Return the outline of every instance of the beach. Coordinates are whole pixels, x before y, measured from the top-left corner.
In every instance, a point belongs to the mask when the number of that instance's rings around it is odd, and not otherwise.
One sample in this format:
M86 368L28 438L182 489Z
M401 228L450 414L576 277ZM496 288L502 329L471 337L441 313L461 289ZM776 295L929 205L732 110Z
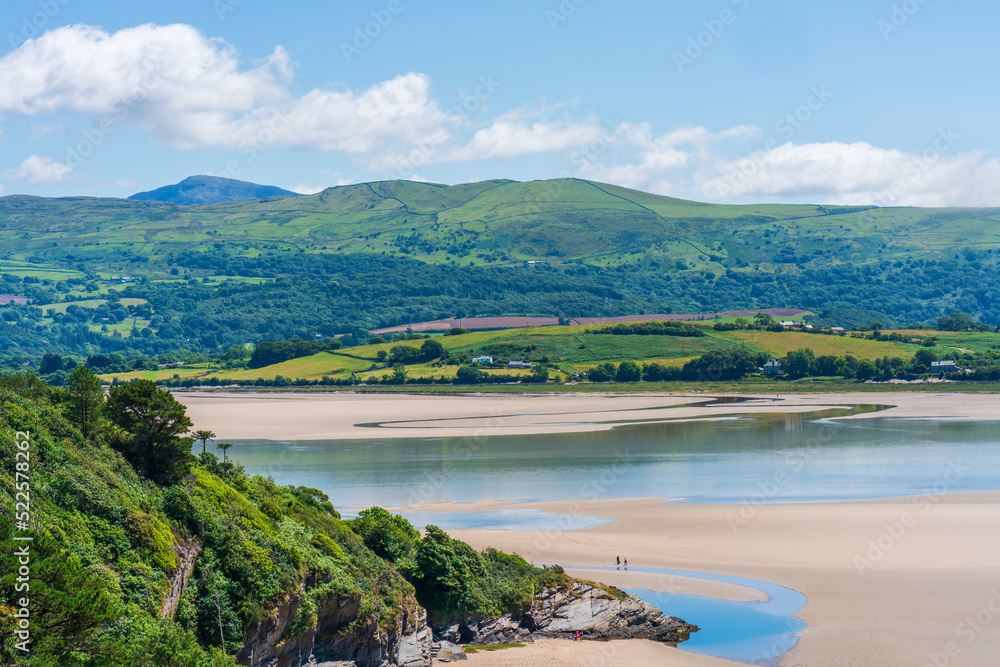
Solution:
M740 395L739 402L719 403L716 397L703 394L668 395L634 394L523 394L444 396L396 394L323 393L253 393L177 392L177 396L198 428L214 430L221 439L315 440L326 439L508 435L581 432L607 430L625 422L635 423L668 419L691 419L753 413L809 412L845 406L864 405L888 406L884 411L861 414L852 418L887 417L963 419L1000 419L1000 397L992 394L928 393L887 392L883 393Z
M514 507L615 520L576 531L452 530L448 533L479 548L492 547L519 554L535 564L561 564L569 574L625 588L698 595L737 601L765 599L762 591L729 583L633 571L593 570L613 565L617 555L626 556L632 568L657 568L742 577L780 584L806 595L807 603L796 615L808 624L795 645L778 659L778 667L996 667L1000 656L1000 492L949 493L955 480L975 476L976 471L959 462L941 466L939 481L904 498L850 502L768 503L766 496L737 505L673 504L669 498L602 499L527 503L484 501L469 504L437 503L407 507L434 512L473 512ZM711 395L507 395L419 396L399 394L245 394L178 393L197 427L214 430L220 439L280 440L468 437L608 430L618 424L728 417L739 414L814 412L859 405L877 405L885 409L854 414L846 419L877 417L952 420L1000 419L1000 397L989 394L927 393L878 393L741 396L737 402L721 402ZM715 667L737 663L644 641L596 643L547 640L525 647L470 655L470 665L671 665Z
M753 578L777 583L803 593L809 601L797 615L808 624L797 645L781 657L778 664L787 667L814 666L830 667L956 665L967 667L995 667L1000 661L1000 492L943 495L859 502L766 505L755 508L727 505L680 505L649 499L554 502L522 505L557 513L576 512L613 518L618 521L572 532L458 530L451 533L478 548L492 547L517 553L533 562L562 564L570 574L593 578L595 573L582 568L613 564L617 555L627 555L631 567L674 569ZM603 578L617 587L656 589L655 574L614 572ZM731 592L706 590L663 574L661 590L738 599ZM718 659L686 654L686 664L666 655L662 663L633 663L719 665ZM456 511L458 507L440 504L423 508ZM541 657L523 665L550 664Z

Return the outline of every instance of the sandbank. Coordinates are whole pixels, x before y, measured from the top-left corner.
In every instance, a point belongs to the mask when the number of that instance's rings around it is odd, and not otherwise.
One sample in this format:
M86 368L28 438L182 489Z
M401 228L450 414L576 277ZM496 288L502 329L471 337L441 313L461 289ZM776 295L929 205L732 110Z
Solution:
M471 437L608 430L621 423L728 416L757 413L807 412L860 404L889 406L887 410L860 414L849 418L887 417L953 419L1000 419L1000 395L964 393L894 393L742 395L739 403L716 403L718 397L701 394L641 395L542 394L437 396L400 394L310 393L279 394L180 392L176 396L186 407L197 428L213 430L221 439L314 440L327 439L381 439L405 437Z

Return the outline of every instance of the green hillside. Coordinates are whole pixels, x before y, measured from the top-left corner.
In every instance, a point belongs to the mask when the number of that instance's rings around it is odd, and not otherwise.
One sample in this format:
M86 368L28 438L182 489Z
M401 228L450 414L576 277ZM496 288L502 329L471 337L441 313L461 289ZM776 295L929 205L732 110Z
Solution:
M815 205L715 205L681 200L576 179L529 182L489 181L452 186L396 181L336 187L314 195L193 206L82 197L55 199L19 196L0 197L0 293L27 296L34 304L2 308L0 365L37 364L45 351L82 356L116 351L156 356L175 351L215 354L233 345L271 340L352 333L363 342L369 329L447 317L484 315L611 316L658 312L697 312L788 307L812 310L818 322L851 327L878 320L888 325L924 323L951 312L965 312L981 323L1000 324L1000 209L847 208ZM81 301L81 308L67 314L66 300Z
M149 382L117 387L107 396L84 368L72 390L55 389L26 374L0 378L0 498L8 510L0 514L0 539L8 546L0 556L0 662L37 667L228 667L248 663L251 652L287 665L313 654L369 666L387 663L405 637L420 629L423 607L431 621L500 616L507 611L526 608L541 588L573 583L562 571L537 569L517 557L490 549L480 553L430 525L424 538L405 519L374 507L351 521L342 520L325 495L313 488L276 485L271 478L247 475L240 465L209 452L193 457L184 407ZM15 645L26 640L27 653ZM622 594L604 586L606 594Z

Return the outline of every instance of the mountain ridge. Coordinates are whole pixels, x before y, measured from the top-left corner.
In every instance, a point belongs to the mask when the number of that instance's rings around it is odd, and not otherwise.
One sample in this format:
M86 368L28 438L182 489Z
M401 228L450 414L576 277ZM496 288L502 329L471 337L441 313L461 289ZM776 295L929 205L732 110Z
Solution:
M272 197L300 196L300 194L274 186L264 185L227 178L203 175L189 176L178 183L131 195L127 199L135 201L158 201L182 205L210 204L237 201L257 200Z

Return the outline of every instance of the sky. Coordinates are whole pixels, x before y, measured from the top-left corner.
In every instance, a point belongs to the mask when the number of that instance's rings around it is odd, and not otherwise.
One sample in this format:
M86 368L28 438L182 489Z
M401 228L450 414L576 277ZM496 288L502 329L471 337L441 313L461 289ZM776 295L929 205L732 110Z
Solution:
M395 178L453 184L501 177L520 181L575 176L681 198L724 203L768 202L934 206L1000 206L1000 85L999 3L994 0L840 0L834 3L779 0L648 1L554 0L457 1L179 0L163 3L68 0L6 0L0 7L0 194L125 196L209 173L311 193L332 186Z

